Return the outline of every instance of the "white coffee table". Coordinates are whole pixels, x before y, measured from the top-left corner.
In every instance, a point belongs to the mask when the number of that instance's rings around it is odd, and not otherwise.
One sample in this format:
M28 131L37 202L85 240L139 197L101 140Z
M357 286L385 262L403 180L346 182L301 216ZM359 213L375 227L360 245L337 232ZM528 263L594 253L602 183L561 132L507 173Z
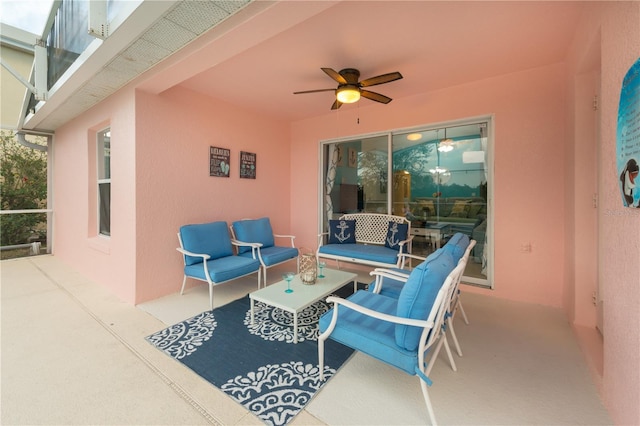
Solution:
M307 307L348 283L354 281L354 292L357 287L357 274L343 271L330 269L325 267L323 270L324 278L317 278L316 283L312 285L303 284L298 274L291 282L292 293L285 293L287 286L287 282L283 280L256 291L250 293L249 296L251 305L250 309L251 319L252 326L254 322L254 302L258 301L283 310L293 314L294 339L294 343L297 343L298 320L298 313Z

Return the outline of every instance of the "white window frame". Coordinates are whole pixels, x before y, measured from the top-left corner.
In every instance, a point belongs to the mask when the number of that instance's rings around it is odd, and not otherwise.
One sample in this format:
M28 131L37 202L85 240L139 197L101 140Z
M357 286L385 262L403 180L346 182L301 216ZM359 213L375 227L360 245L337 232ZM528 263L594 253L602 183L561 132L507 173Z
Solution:
M495 258L494 251L494 211L493 190L495 184L494 173L494 146L495 116L491 114L444 122L432 123L411 127L402 128L373 133L347 136L319 141L319 155L318 186L318 220L319 226L318 233L324 232L324 222L325 218L324 205L324 171L325 167L324 152L326 144L343 143L380 136L388 135L388 158L392 160L392 144L394 135L436 128L443 128L461 126L481 122L487 122L487 151L486 164L488 188L487 200L488 216L486 239L487 246L485 251L488 259L487 278L482 279L464 276L462 282L484 288L493 289L495 280L494 269ZM387 176L393 176L392 161L388 161L388 167ZM387 211L392 212L392 198L387 197Z
M111 185L110 149L110 126L96 132L96 150L97 180L96 186L97 218L97 234L104 237L110 237L111 233L111 198L109 195L108 206L107 230L101 228L103 220L101 205L101 187L105 184ZM108 147L105 147L105 142L108 143ZM109 162L105 161L108 156Z

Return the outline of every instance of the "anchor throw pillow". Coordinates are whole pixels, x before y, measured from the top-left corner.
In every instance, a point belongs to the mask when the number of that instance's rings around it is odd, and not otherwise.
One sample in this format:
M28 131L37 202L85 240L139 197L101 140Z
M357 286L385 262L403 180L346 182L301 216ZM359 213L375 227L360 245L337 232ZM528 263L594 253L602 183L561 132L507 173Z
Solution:
M395 222L388 222L388 228L387 235L385 241L385 247L391 248L397 250L401 249L399 243L407 239L408 229L408 224L402 224Z
M329 220L329 244L355 244L356 242L355 230L356 220Z

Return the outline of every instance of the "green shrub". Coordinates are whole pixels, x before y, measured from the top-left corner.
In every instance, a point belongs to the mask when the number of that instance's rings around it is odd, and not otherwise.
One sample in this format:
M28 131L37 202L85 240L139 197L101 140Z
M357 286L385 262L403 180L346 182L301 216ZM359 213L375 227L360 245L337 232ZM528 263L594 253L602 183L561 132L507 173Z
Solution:
M12 133L1 131L0 136L0 204L2 210L42 209L47 206L47 156L46 152L35 150L19 144ZM0 215L0 246L28 243L30 236L46 234L46 214L6 214ZM44 144L44 138L36 137L35 143Z

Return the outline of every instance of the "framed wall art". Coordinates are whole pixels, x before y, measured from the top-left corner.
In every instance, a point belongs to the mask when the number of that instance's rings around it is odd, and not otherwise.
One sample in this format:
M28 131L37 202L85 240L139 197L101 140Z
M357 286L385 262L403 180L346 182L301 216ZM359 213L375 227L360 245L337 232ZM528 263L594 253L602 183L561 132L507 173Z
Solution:
M209 154L210 172L210 176L221 177L229 177L230 169L230 149L223 148L210 146Z
M240 178L251 179L256 179L256 168L257 154L241 151L240 154Z

